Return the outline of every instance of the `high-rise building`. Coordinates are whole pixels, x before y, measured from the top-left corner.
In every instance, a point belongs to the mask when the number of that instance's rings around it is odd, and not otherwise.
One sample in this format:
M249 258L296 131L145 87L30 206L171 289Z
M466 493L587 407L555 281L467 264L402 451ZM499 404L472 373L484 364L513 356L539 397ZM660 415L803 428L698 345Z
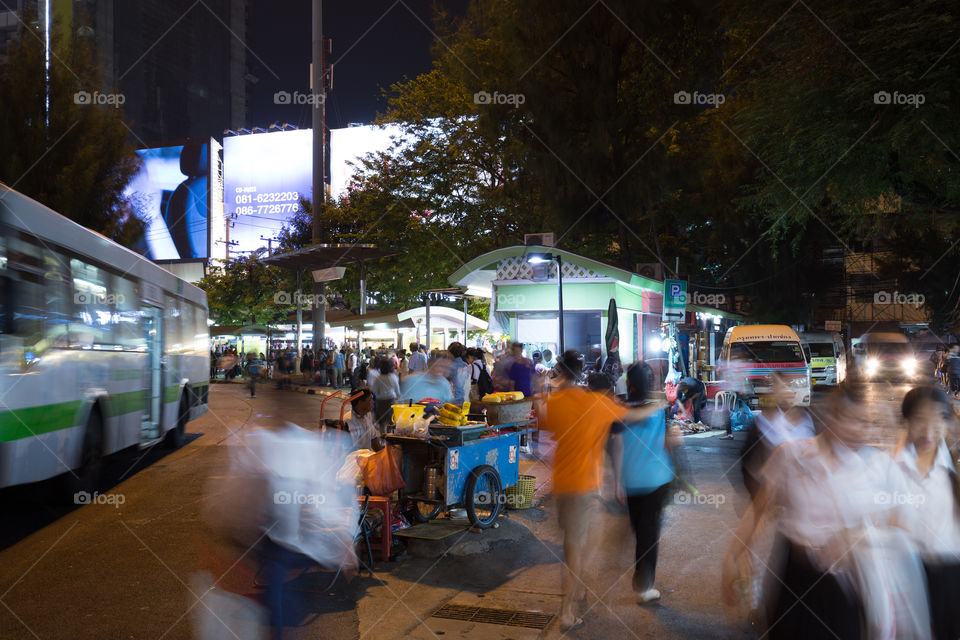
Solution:
M0 63L6 54L7 42L16 35L24 15L36 16L34 27L42 31L49 28L51 40L67 25L78 35L94 38L102 69L104 90L121 92L125 96L124 112L138 145L155 146L188 138L206 139L213 133L246 126L248 83L255 79L249 74L247 39L248 0L53 0L7 0L0 10ZM48 11L56 20L45 20Z

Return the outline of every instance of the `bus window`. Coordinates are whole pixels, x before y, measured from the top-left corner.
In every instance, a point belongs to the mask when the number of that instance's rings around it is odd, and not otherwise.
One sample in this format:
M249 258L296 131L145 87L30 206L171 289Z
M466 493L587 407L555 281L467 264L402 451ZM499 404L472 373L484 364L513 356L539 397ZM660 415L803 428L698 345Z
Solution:
M115 343L113 332L115 307L118 294L110 289L109 274L105 270L77 259L70 259L70 266L73 284L74 312L74 325L71 329L71 340L76 340L79 346L86 348L114 347Z
M200 306L193 303L189 303L193 310L193 325L189 328L192 338L192 349L195 355L207 355L209 348L209 339L206 321L207 315L205 310Z
M164 351L168 353L181 353L183 343L182 339L181 318L181 302L178 298L167 295L165 299L164 322L165 344Z
M147 347L146 337L144 333L139 306L139 298L135 283L126 277L117 275L112 275L112 288L115 293L114 318L114 341L125 350L145 351Z
M193 305L183 299L180 303L181 316L180 319L180 330L182 349L184 353L193 353L195 348L195 344L193 328L193 322L195 310Z
M19 238L9 238L7 267L4 271L6 277L5 296L11 298L5 302L12 308L16 305L12 320L6 328L24 339L24 348L34 355L52 346L67 346L67 331L70 290L64 258L52 250L40 246L28 236L22 234Z

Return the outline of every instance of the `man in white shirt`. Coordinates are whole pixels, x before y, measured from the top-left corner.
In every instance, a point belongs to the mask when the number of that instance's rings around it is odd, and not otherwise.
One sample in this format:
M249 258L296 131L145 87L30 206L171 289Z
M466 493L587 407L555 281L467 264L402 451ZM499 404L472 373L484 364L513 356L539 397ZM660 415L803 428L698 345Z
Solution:
M422 372L426 370L427 366L427 359L425 354L421 352L417 343L410 343L410 349L411 353L408 359L407 369L410 374Z

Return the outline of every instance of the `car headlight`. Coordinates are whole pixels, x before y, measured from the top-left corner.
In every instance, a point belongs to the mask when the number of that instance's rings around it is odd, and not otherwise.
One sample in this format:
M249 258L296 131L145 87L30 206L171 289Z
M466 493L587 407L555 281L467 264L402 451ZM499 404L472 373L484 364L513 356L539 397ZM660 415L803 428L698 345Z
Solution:
M866 362L866 368L868 372L875 372L879 367L879 360L876 358L868 358Z
M902 361L902 367L906 372L911 374L915 372L917 365L916 360L912 358L907 358Z

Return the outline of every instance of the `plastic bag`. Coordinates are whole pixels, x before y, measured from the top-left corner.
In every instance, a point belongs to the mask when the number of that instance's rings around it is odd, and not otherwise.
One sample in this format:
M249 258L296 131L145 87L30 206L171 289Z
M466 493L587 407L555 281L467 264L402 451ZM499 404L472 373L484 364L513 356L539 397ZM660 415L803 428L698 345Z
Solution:
M424 440L428 440L430 436L429 431L430 423L434 420L435 416L429 416L425 418L421 417L416 419L413 425L412 432L413 437L419 438Z
M365 485L372 495L381 496L389 496L395 490L406 487L399 466L390 448L388 447L367 457L363 463L363 479Z
M742 399L738 399L737 403L730 413L729 419L732 431L743 431L748 429L754 423L754 415L748 404Z
M665 393L666 399L668 403L672 404L676 402L677 396L677 390L675 382L667 381L665 384Z

